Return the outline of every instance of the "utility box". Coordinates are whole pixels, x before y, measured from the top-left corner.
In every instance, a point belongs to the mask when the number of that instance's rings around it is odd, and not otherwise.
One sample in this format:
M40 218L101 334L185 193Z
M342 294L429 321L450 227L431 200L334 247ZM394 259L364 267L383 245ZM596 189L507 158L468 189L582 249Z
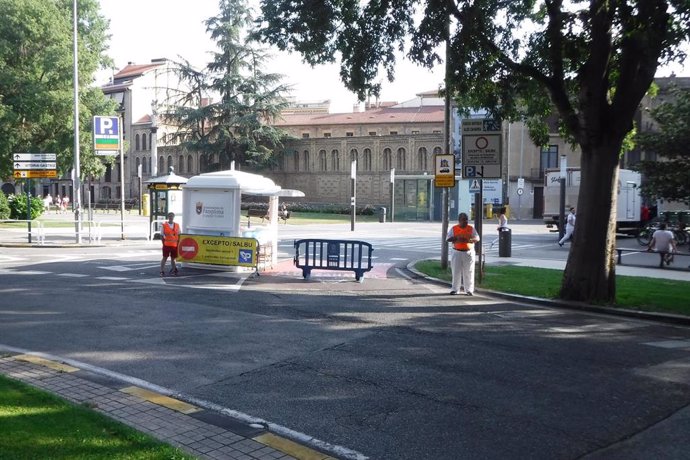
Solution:
M512 249L511 247L512 243L512 230L509 228L502 228L499 232L499 257L511 257Z

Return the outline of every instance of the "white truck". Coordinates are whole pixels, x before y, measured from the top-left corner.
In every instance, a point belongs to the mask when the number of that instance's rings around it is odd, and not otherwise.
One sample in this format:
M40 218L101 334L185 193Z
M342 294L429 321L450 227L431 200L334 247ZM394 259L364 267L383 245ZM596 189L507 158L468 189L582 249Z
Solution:
M641 177L640 173L631 170L619 169L616 233L636 234L641 224L640 216L641 212L642 200L640 193ZM544 209L543 218L547 227L558 229L560 212L560 169L546 169L544 177ZM577 203L580 184L580 168L566 168L565 212L567 216L570 207L577 207Z

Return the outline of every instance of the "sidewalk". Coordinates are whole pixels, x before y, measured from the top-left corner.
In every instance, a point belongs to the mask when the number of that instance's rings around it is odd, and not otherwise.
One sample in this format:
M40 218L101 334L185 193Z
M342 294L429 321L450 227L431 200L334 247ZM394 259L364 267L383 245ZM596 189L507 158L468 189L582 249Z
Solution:
M155 391L134 385L100 373L32 355L17 353L4 353L0 346L0 374L55 394L75 404L88 406L94 410L176 447L201 459L221 460L228 459L285 460L289 459L308 460L334 460L331 456L299 444L269 431L269 424L258 419L252 423L241 421L225 414L171 397L165 389Z

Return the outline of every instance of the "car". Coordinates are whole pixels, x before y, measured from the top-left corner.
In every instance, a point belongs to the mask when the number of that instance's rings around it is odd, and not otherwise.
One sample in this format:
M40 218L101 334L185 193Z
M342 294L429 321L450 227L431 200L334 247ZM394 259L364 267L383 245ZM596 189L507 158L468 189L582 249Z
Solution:
M450 169L448 168L441 168L439 171L439 173L450 173Z

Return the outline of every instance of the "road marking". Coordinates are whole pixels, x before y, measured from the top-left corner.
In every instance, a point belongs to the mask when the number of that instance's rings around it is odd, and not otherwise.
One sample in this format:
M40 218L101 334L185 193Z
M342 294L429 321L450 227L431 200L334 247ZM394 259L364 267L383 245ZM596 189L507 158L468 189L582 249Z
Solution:
M332 457L314 450L285 438L277 436L271 433L265 433L253 438L253 440L300 460L323 460L332 459Z
M131 386L118 390L124 393L136 396L140 398L158 405L163 406L184 414L191 414L202 410L197 407L182 401L163 395L159 393L135 386Z
M670 349L686 348L690 348L690 340L665 340L667 341L647 342L643 344L645 345Z
M129 278L123 277L115 277L101 276L99 277L95 277L95 279L109 281L125 281L129 280Z
M86 277L90 276L86 274L68 273L58 273L57 276L68 277L78 278L82 277Z
M37 356L26 354L14 356L14 359L27 362L38 365L44 366L57 371L70 373L78 371L79 369L75 367L65 364L43 358Z
M52 272L46 271L11 271L11 273L19 275L45 275L52 274Z

